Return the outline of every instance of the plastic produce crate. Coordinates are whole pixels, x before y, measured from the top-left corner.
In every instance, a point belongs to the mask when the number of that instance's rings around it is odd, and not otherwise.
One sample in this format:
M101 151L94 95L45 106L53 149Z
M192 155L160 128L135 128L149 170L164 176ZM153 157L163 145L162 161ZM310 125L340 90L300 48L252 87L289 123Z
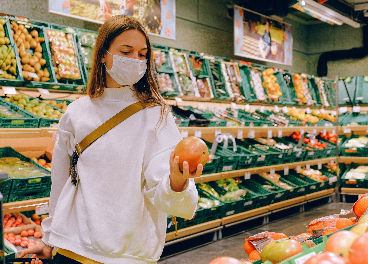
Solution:
M290 172L291 174L301 179L311 185L309 187L309 192L311 193L320 191L326 189L325 187L325 183L323 182L316 181L300 173L295 172L291 171Z
M0 71L0 86L13 86L18 87L22 86L24 82L19 55L13 36L11 32L10 23L8 19L5 19L7 22L3 25L5 36L9 39L10 43L4 45L0 45L0 52L2 52L2 60L4 61L8 58L12 59L11 58L12 53L9 47L13 50L14 56L15 61L16 59L16 68L17 74L16 79L7 79L3 76L5 72L1 64Z
M283 85L285 85L284 90L286 91L287 95L287 104L296 105L294 104L299 104L299 99L297 98L294 84L293 77L290 73L284 73L283 76L284 82L283 80Z
M257 182L263 186L263 188L265 188L264 186L271 186L272 188L273 189L269 191L276 193L275 194L274 198L271 203L275 203L283 201L293 197L291 196L293 196L291 191L286 189L282 188L275 184L271 181L257 174L253 175L251 175L251 179Z
M39 127L39 118L32 115L28 112L17 106L11 103L7 102L2 98L0 96L0 106L4 107L9 110L9 111L14 113L18 113L22 115L22 117L14 118L9 118L1 117L1 112L0 115L0 127L3 128L35 128Z
M340 181L340 185L341 187L350 188L368 188L368 173L366 174L364 179L346 179L346 175L350 170L355 169L360 166L361 166L361 164L353 163L352 162L341 177Z
M22 193L24 194L31 193L36 191L48 189L50 190L51 186L51 172L45 168L34 162L34 161L11 148L12 147L5 147L0 149L0 157L15 157L20 159L20 160L28 162L34 165L40 172L40 176L19 178L15 178L10 176L10 178L4 182L1 188L1 192L4 197L4 202L9 202L11 198L14 202L15 197L20 197ZM31 195L37 195L36 193ZM44 175L41 174L44 173Z
M177 114L173 113L173 114L175 121L176 125L179 127L189 127L189 119L183 117Z
M255 200L256 200L256 202L253 209L270 205L276 195L276 193L275 193L263 188L262 185L257 182L252 180L253 179L247 179L249 180L242 181L239 185L240 187L252 192L256 194L257 196Z
M368 125L368 114L356 113L347 113L342 120L339 120L339 125L342 126L346 126L350 124L359 125Z
M317 136L318 141L319 141L326 144L327 145L325 155L324 157L326 158L331 157L336 157L336 151L337 145L328 140L326 140L319 136Z
M306 153L306 149L302 148L297 148L297 144L294 142L288 140L288 137L284 137L282 138L274 137L276 138L272 138L278 143L282 143L286 145L292 145L294 149L290 150L286 150L282 151L284 153L284 159L285 163L290 163L304 161L304 160ZM288 155L288 160L285 156Z
M51 118L47 118L39 117L39 120L40 118L39 127L49 127L53 124L58 124L60 119L61 118L54 118L56 119ZM64 113L64 112L57 108L51 105L50 105L54 110L58 110L60 113ZM37 99L40 103L41 102L43 101L37 98L30 97L29 100ZM32 114L27 111L29 114L35 117L38 117L38 116Z
M308 89L311 95L313 100L315 101L314 106L320 106L322 105L322 101L318 86L314 77L309 77L308 80Z
M258 143L261 144L268 146L272 152L279 153L278 158L282 160L276 162L283 163L290 163L294 162L295 158L295 155L299 157L300 156L302 155L302 150L301 150L298 152L294 151L293 149L287 150L282 150L274 146L268 145L270 144ZM271 138L277 143L282 143L287 145L288 144L292 144L279 138L275 137L276 138ZM269 165L274 165L271 163L269 163Z
M210 69L210 77L211 85L213 89L214 99L219 100L229 100L230 96L226 89L224 77L223 78L221 67L221 60L209 60L208 62Z
M26 191L15 192L11 192L9 195L7 203L8 202L13 202L26 200L42 198L51 196L50 195L51 189L51 187L47 187L49 188L38 189Z
M180 94L177 82L175 78L174 73L160 72L158 72L157 75L158 85L160 89L160 93L165 97L175 97L179 95ZM171 84L172 91L167 90L167 86Z
M350 137L343 142L340 148L341 150L341 155L344 156L353 156L364 157L368 157L368 148L367 143L364 147L358 148L350 148L346 147L346 145L350 139L359 138L359 135L355 135L353 133Z
M309 183L303 180L292 173L288 172L290 173L287 175L286 175L282 172L278 172L281 176L281 177L289 182L293 183L293 184L298 186L298 188L294 189L294 192L297 193L297 196L302 196L310 193L310 188L312 185L312 183Z
M222 157L214 155L212 155L211 161L207 162L203 168L203 172L202 173L203 175L208 174L217 173L218 167L221 162Z
M178 115L184 118L189 119L189 126L202 127L208 127L210 123L210 120L202 118L202 116L196 113L184 108L173 105L171 105L172 111L175 115Z
M329 102L330 106L330 108L335 108L336 106L336 92L334 86L335 82L333 80L327 79L323 79L324 81L324 86L328 102ZM335 87L337 86L336 84Z
M366 90L367 92L368 86L368 77L366 76L357 76L356 79L356 84L355 99L354 103L357 104L368 104L368 95L365 95Z
M338 83L338 102L339 106L346 105L351 105L355 104L355 94L357 87L357 77L347 77L349 78L339 80Z
M227 120L220 118L216 117L213 113L197 109L191 106L183 106L183 108L187 109L195 113L200 115L203 119L205 119L209 120L209 127L226 127L227 123Z
M189 64L192 71L195 77L201 79L210 77L210 70L209 66L208 61L198 54L194 53L189 53L188 56L189 60ZM201 68L201 71L199 68L195 67L196 64L200 64Z
M254 91L252 84L251 72L248 65L240 64L239 63L240 78L241 76L242 80L240 83L241 90L246 102L255 102L259 101Z

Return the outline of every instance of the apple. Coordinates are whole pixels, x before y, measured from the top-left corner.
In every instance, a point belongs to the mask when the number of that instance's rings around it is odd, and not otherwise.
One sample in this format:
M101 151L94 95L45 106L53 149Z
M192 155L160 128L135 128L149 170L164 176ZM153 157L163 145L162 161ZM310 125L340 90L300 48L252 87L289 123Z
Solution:
M349 249L352 244L359 236L356 234L350 231L340 231L331 235L328 239L326 243L325 250L323 251L327 252L331 252L336 254L339 255L341 254L347 257L349 253Z
M352 232L358 235L361 235L365 233L366 232L367 232L368 227L368 223L362 222L364 223L359 223L355 226L350 229L350 232Z
M302 246L298 241L291 239L279 239L281 240L274 241L266 245L263 249L261 253L261 256L262 262L269 261L274 264L278 263L291 257L303 251Z
M304 264L322 264L320 263L327 264L350 264L350 261L347 259L343 257L330 252L325 252L316 255L307 260Z
M363 223L368 223L368 214L367 214L365 215L364 215L359 219L358 224Z

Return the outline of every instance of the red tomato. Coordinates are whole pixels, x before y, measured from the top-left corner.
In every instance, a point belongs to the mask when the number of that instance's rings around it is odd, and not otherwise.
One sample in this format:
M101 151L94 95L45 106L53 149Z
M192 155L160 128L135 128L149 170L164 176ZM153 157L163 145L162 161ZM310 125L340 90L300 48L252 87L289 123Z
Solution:
M303 141L305 143L307 143L311 141L307 138L304 138Z

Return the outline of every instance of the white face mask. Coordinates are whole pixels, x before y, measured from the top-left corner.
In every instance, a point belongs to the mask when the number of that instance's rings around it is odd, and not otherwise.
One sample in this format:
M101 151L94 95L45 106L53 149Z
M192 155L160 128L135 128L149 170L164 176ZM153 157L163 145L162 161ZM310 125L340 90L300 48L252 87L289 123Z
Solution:
M108 70L105 63L105 68L108 73L118 84L123 85L132 85L138 82L144 75L146 71L147 67L147 59L143 60L135 59L117 55L113 55L107 51L111 55L113 56L113 64L111 70Z

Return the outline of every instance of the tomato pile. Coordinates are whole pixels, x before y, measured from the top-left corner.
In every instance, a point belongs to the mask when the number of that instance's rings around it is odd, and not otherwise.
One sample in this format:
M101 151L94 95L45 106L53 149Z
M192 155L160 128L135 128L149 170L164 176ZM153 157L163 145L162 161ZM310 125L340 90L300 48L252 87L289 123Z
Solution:
M312 144L311 140L307 138L304 138L303 141L303 143L307 144L307 145L317 149L323 149L327 147L327 144L323 143L324 142L319 142L318 139L316 139L314 140L314 144ZM294 132L291 137L297 141L299 141L301 139L301 135L300 132Z
M319 136L322 138L326 140L330 140L328 141L335 143L337 142L337 135L327 131L325 137L322 132L321 134L320 132Z

